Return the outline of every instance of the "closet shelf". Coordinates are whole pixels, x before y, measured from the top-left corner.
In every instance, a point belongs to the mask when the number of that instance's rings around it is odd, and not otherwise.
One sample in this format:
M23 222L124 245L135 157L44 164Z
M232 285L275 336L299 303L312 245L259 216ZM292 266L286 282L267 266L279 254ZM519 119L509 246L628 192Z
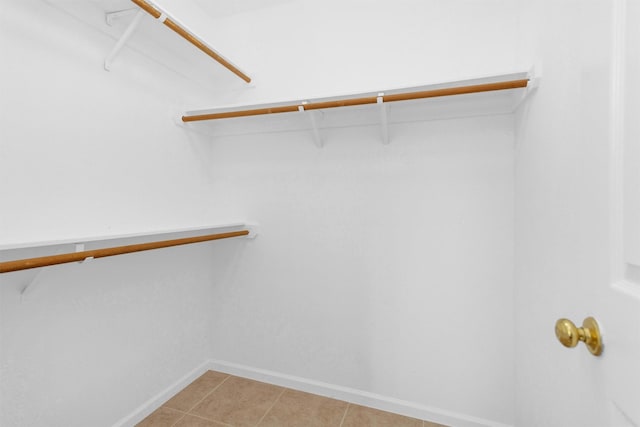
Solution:
M38 242L28 242L17 244L0 246L0 273L16 271L64 263L79 262L84 260L182 245L243 236L254 238L257 233L256 226L243 223L231 223L226 224L129 234L68 239Z
M458 95L522 88L527 87L529 79L520 79L491 83L474 84L439 88L410 88L399 91L389 91L379 92L375 95L367 94L360 94L349 97L332 100L321 100L303 101L281 104L266 104L249 106L245 109L222 109L218 112L183 115L182 122L189 122L251 116L323 109L402 101Z
M384 142L388 142L387 125L400 123L470 116L512 113L533 86L533 79L528 72L519 72L437 84L323 98L238 106L231 106L186 112L181 118L182 122L191 129L203 131L214 136L236 135L267 132L312 130L318 143L318 129L370 125L381 125Z
M251 78L219 53L210 47L202 40L195 35L183 25L179 24L174 18L170 17L156 6L144 0L131 0L136 5L156 19L160 21L169 28L200 50L246 82L251 83ZM137 22L133 21L127 32L123 36L125 42L129 32L133 32L133 29L137 26ZM117 45L114 50L119 47Z
M53 7L112 39L114 44L108 50L100 50L104 55L104 67L108 70L128 69L133 65L137 67L148 67L151 61L161 65L161 73L168 71L199 86L213 93L219 91L221 82L234 89L245 89L250 78L246 73L210 45L198 30L190 26L176 13L169 13L155 3L161 3L156 0L143 1L135 0L94 0L88 1L44 0ZM145 5L145 9L139 7L136 3ZM103 49L102 45L96 45L96 49ZM160 21L165 25L158 25Z

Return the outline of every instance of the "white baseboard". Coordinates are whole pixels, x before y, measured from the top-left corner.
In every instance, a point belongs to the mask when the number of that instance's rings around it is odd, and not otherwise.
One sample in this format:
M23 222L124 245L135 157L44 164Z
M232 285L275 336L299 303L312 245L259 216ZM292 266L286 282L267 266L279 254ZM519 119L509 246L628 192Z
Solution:
M306 392L328 397L382 410L446 425L452 427L514 427L510 425L402 400L360 390L270 371L218 360L208 360L177 381L165 390L143 404L130 414L113 425L113 427L131 427L141 421L174 395L208 370L213 370Z
M116 422L112 427L130 427L134 426L153 412L165 402L207 371L211 369L211 361L206 361L171 385L166 389L147 401L137 408L129 415Z
M463 414L392 398L360 390L326 383L266 370L249 367L229 362L217 360L209 360L209 369L251 379L341 400L356 404L443 424L452 427L513 427L510 425Z

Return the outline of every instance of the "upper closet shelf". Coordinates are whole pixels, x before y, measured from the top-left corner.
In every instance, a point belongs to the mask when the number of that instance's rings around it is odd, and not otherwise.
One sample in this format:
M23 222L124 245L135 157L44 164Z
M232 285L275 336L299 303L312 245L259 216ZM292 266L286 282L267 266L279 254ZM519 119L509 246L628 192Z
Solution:
M130 36L135 30L139 23L142 11L147 13L159 21L200 50L246 82L250 83L251 79L248 75L231 62L209 46L185 26L159 9L158 7L144 0L130 0L141 8L140 10L118 42L111 53L105 61L105 68L109 68L110 63Z
M104 55L104 67L108 70L126 69L131 67L148 66L150 60L162 66L162 73L168 71L195 84L201 88L213 91L218 91L222 81L225 86L243 90L251 80L250 76L209 44L200 28L191 27L184 21L188 18L180 19L179 14L168 11L160 5L160 0L43 0L54 7L114 40L114 44L101 51ZM102 44L95 48L103 49Z
M383 143L388 143L388 124L470 116L512 113L536 82L527 71L445 83L332 97L242 106L232 106L186 112L181 120L193 127L197 121L197 128L215 136L233 135L250 133L311 130L317 143L321 145L319 129L352 126L381 125Z

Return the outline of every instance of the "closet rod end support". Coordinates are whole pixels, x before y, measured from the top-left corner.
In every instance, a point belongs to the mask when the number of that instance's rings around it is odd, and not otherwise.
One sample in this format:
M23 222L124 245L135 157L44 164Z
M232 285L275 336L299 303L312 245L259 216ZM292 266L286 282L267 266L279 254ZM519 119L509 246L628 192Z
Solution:
M541 77L539 67L533 66L532 66L528 72L528 76L527 92L530 92L538 88L540 83Z
M527 85L527 91L530 92L535 90L539 87L541 78L538 76L534 76L529 77L529 81Z
M260 226L256 223L247 223L246 225L246 229L248 229L249 233L246 237L246 238L251 239L255 239L258 235L260 231Z

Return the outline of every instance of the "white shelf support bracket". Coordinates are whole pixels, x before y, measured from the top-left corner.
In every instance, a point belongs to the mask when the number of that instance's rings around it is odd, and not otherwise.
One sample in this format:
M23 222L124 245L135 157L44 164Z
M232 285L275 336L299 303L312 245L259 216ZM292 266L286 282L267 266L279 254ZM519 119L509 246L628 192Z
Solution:
M533 68L528 72L528 78L529 80L525 89L521 97L517 102L515 106L514 110L518 109L523 102L534 92L539 88L541 77L537 74Z
M379 106L380 112L381 132L382 142L384 145L388 145L390 141L389 140L388 125L387 108L387 104L384 103L384 93L378 93L377 99L377 103Z
M128 9L105 13L105 20L107 25L112 26L120 19L127 17L136 13L140 9L136 8Z
M302 112L306 112L308 114L310 121L313 135L315 144L319 148L323 148L323 142L319 130L318 126L317 113L316 111L306 111L303 106L308 103L303 100L302 105L298 106L298 110Z
M21 302L30 295L33 291L42 281L44 273L47 270L51 267L39 267L35 272L28 281L25 286L21 289L20 294ZM75 243L74 248L74 252L83 252L85 249L85 243ZM88 257L83 260L78 263L80 264L85 263L94 259L94 257Z
M106 58L104 62L104 66L105 70L110 71L111 65L125 44L135 31L137 28L142 18L146 13L141 9L137 11L137 12L133 19L112 50Z
M249 233L246 237L246 238L251 239L255 239L260 233L260 228L259 224L255 223L248 223L247 222L246 227L249 231Z
M314 139L315 142L319 149L323 147L323 142L321 138L318 126L317 113L316 111L311 111L309 112L310 122L311 122Z
M528 71L527 76L529 80L526 89L526 96L538 89L540 82L540 75L539 70L536 70L536 67L530 67L532 68Z
M75 246L75 252L81 252L85 251L85 244L83 243L76 243ZM85 263L94 259L94 257L88 257L78 263L81 264Z
M21 289L20 294L20 301L23 302L29 295L41 282L44 271L48 269L48 267L44 267L36 270L35 272L28 281L25 286Z
M528 85L527 86L527 93L535 91L539 86L540 84L540 77L538 76L532 76L529 81Z

